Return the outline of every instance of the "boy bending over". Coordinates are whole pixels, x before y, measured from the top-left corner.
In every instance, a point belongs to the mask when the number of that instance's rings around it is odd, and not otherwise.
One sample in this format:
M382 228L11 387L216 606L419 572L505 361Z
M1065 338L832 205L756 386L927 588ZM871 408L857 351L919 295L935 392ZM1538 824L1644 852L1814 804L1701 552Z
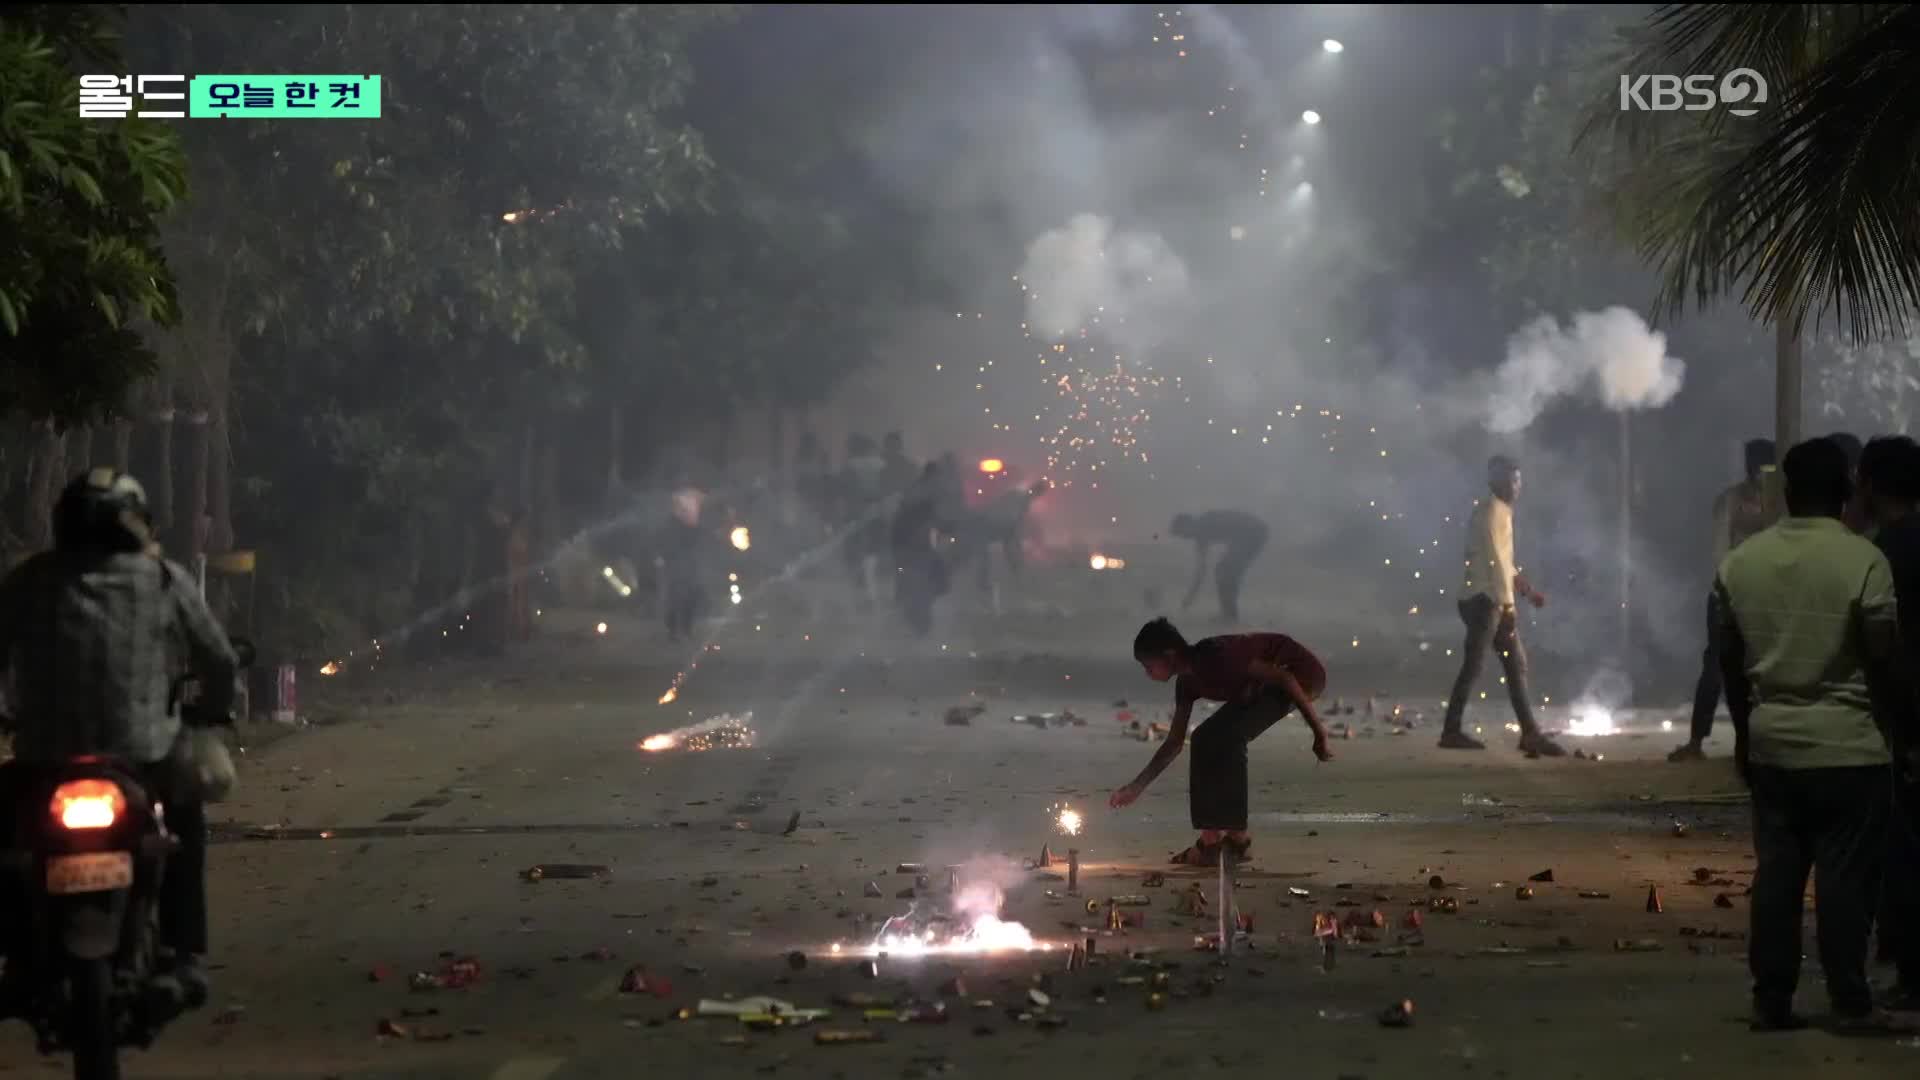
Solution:
M1201 832L1194 845L1172 857L1176 865L1213 866L1223 846L1234 861L1245 861L1252 847L1248 827L1248 744L1279 719L1297 709L1313 734L1312 751L1321 762L1332 760L1327 733L1312 703L1326 690L1326 671L1320 660L1296 640L1280 633L1260 632L1215 636L1190 644L1164 616L1148 622L1137 634L1133 654L1154 681L1175 680L1175 710L1168 736L1139 776L1110 795L1110 807L1119 808L1132 804L1181 751L1194 704L1199 699L1226 703L1194 731L1190 784L1191 823Z

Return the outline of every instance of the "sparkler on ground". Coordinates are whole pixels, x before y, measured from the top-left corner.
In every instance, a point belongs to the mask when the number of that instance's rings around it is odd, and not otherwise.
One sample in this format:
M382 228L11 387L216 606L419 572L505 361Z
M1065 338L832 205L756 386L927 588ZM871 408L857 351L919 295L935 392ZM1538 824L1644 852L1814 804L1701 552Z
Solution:
M752 712L741 714L724 714L668 732L647 737L640 742L639 749L646 752L659 752L678 749L694 752L724 748L749 748L754 745L756 734L751 726Z
M998 918L1004 894L1000 886L992 881L970 881L942 904L925 911L918 902L906 914L887 919L866 949L866 954L911 957L934 955L975 955L1015 951L1025 952L1050 950L1051 944L1037 941L1023 925Z
M1068 836L1078 836L1083 828L1084 822L1081 814L1067 804L1059 803L1049 807L1048 812L1053 820L1053 826L1060 834Z

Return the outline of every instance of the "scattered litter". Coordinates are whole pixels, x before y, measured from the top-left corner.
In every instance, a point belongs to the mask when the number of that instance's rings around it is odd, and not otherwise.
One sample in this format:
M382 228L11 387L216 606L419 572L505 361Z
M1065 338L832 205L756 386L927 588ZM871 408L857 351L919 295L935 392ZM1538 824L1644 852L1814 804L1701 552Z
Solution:
M1374 958L1402 958L1409 955L1409 949L1404 946L1392 946L1374 950L1370 955Z
M212 1023L221 1026L229 1026L235 1024L244 1017L246 1010L244 1005L231 1005L224 1008L212 1018Z
M1696 867L1693 872L1693 879L1696 884L1705 884L1713 878L1715 872L1711 869L1706 867Z
M1452 914L1457 914L1459 910L1459 901L1457 897L1447 896L1430 898L1428 902L1428 909L1433 912Z
M1746 939L1746 933L1742 931L1706 928L1682 927L1679 932L1681 937L1740 941Z
M1588 890L1583 890L1578 893L1579 898L1586 899L1597 899L1601 900L1610 899L1610 893L1602 891Z
M955 706L947 709L944 716L944 723L950 726L969 726L973 720L986 712L986 706L977 704L968 706Z
M1553 883L1555 879L1553 870L1548 868L1531 875L1528 880L1535 883Z
M1047 1009L1051 1003L1049 995L1037 988L1030 988L1027 994L1029 1002L1038 1009Z
M1469 793L1462 796L1461 802L1462 806L1501 806L1505 804L1499 799L1491 796Z
M546 880L579 879L597 879L611 876L611 868L605 865L589 864L539 864L522 871L521 876L525 881L536 883Z
M867 898L881 898L883 893L877 883L869 881L863 888L863 895Z
M1205 917L1209 910L1209 903L1206 895L1199 882L1194 882L1182 893L1178 902L1178 914L1189 917Z
M1713 903L1716 908L1729 909L1733 908L1734 904L1730 896L1725 893L1719 893L1715 895Z
M815 1032L814 1041L816 1045L840 1045L878 1043L884 1041L881 1033L874 1029L846 1030L834 1030L828 1029Z
M1529 951L1523 947L1503 946L1494 946L1492 947L1484 947L1478 950L1479 955L1501 956L1510 955L1520 955Z
M1150 888L1156 888L1164 886L1166 879L1164 874L1159 872L1152 872L1141 882L1141 887Z
M1050 846L1044 845L1038 857L1034 860L1033 869L1045 869L1051 867L1053 860L1052 854L1050 850Z
M1447 884L1444 878L1438 874L1434 874L1429 878L1428 883L1430 889L1437 890L1442 890L1446 888Z
M1650 939L1640 939L1636 940L1624 939L1616 939L1613 946L1615 952L1655 952L1662 951L1663 947L1660 942Z
M1418 931L1423 928L1424 918L1419 908L1412 908L1407 912L1402 921L1402 925L1410 930Z
M781 836L791 836L796 832L799 826L801 817L800 811L796 810L792 812Z
M1530 900L1534 898L1534 891L1531 887L1525 886L1518 886L1515 891L1515 896L1516 900Z
M924 864L907 862L903 862L896 866L896 873L920 875L925 873L926 868Z
M671 982L663 978L648 976L641 965L635 965L624 974L619 987L620 993L635 994L650 994L658 998L666 998L671 996L672 990Z
M1409 998L1388 1007L1381 1013L1378 1019L1381 1026L1392 1028L1404 1028L1412 1026L1414 1013L1414 1004Z
M1654 914L1663 913L1663 904L1657 886L1650 885L1647 895L1645 909L1647 913Z
M1677 838L1683 838L1687 836L1689 831L1689 826L1682 822L1675 820L1672 824L1672 835Z
M1288 886L1288 894L1293 897L1303 899L1310 898L1311 894L1309 890L1298 886Z

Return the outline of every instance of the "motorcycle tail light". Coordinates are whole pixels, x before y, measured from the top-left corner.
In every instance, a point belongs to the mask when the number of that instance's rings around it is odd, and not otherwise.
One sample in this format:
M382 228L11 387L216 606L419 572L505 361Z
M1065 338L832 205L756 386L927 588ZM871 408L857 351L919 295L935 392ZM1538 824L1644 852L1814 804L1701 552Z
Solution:
M50 810L65 828L72 830L101 829L111 827L126 810L125 796L117 784L103 779L84 779L65 782L57 787L51 799Z

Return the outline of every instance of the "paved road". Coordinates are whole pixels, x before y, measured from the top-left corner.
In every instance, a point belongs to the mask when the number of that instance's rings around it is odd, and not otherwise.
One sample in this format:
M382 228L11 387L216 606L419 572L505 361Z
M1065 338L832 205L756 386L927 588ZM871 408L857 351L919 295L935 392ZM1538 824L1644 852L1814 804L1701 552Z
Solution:
M1254 919L1253 954L1222 971L1191 946L1206 923L1172 911L1183 878L1147 891L1141 879L1188 839L1180 768L1125 815L1101 809L1105 791L1130 776L1152 749L1129 735L1113 698L1152 720L1161 689L1123 671L1033 657L993 662L932 647L883 663L878 641L842 643L842 664L798 654L787 667L711 653L672 708L653 704L675 665L641 663L602 640L493 669L457 668L432 688L342 690L321 712L337 720L249 753L243 795L223 808L213 863L218 988L214 1007L176 1025L130 1072L149 1077L471 1077L516 1080L650 1075L901 1076L1215 1075L1589 1077L1912 1076L1920 1048L1810 1033L1760 1038L1745 1031L1743 944L1680 934L1682 930L1743 931L1749 848L1725 763L1681 768L1658 762L1669 736L1597 739L1605 761L1526 761L1506 748L1464 758L1433 750L1430 727L1402 736L1358 713L1334 763L1316 765L1298 728L1280 726L1255 745L1258 850L1237 897ZM1069 975L1058 952L958 961L886 959L871 981L846 956L864 940L852 917L901 912L899 861L943 864L1064 849L1047 809L1062 801L1084 810L1082 895L1152 891L1145 928L1101 939L1093 968ZM968 984L946 1025L870 1023L844 1007L824 1026L883 1030L883 1044L816 1046L809 1031L747 1032L733 1021L669 1019L701 998L766 993L809 1007L849 992L936 994L956 971ZM1009 863L1008 912L1043 939L1071 940L1086 919L1059 879ZM753 748L642 754L639 739L695 717L751 709L760 739ZM1312 936L1312 911L1380 909L1396 927L1340 952L1330 972ZM1386 957L1406 911L1429 900L1438 873L1461 910L1427 915L1423 943ZM1171 962L1167 1007L1150 1012L1123 956L1131 948ZM480 978L464 988L411 992L408 977L472 956ZM1043 975L1062 1027L1007 1015ZM0 1043L0 1075L47 1075L16 1030ZM521 870L540 863L604 864L604 878L522 881ZM667 998L620 993L622 974L635 965L673 985ZM1008 722L1013 714L1069 708L1088 725L1040 728ZM1414 1026L1390 1031L1375 1016L1403 998L1416 1003ZM946 707L973 701L986 708L968 727L943 723ZM1515 884L1550 866L1556 879L1522 902ZM1817 965L1810 962L1802 1004L1822 1007ZM1656 940L1661 952L1615 952L1621 938ZM1665 913L1643 911L1648 884L1661 887ZM1735 885L1688 885L1697 866Z

